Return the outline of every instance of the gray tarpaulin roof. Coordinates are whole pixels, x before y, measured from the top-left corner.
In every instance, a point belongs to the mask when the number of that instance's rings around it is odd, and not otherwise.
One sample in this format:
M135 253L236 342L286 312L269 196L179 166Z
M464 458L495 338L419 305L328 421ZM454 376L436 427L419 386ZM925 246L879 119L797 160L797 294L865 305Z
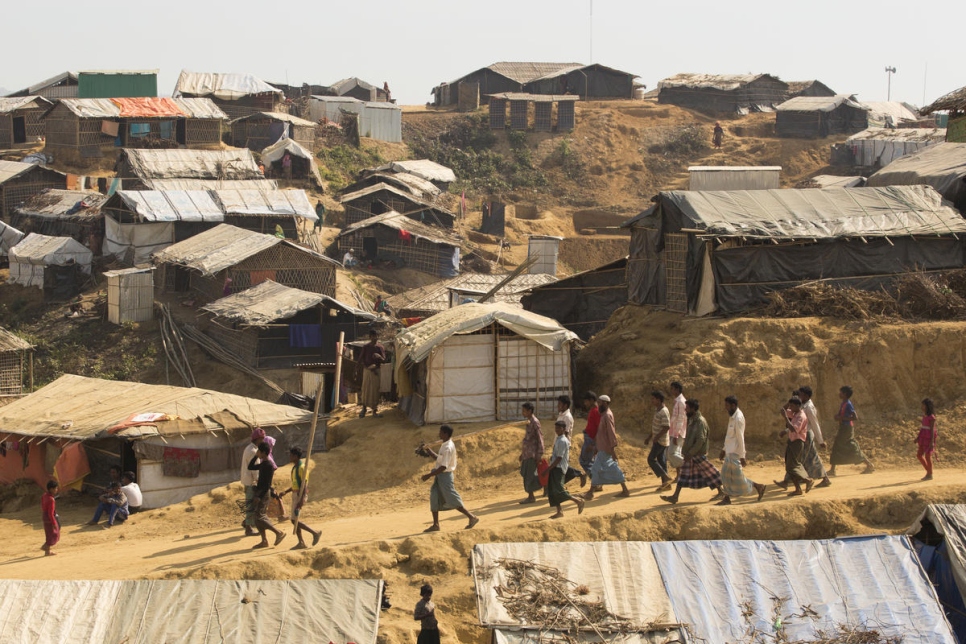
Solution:
M567 343L579 339L577 335L566 329L553 319L530 312L506 303L469 303L447 310L405 329L395 337L396 346L404 349L409 359L415 362L420 362L428 357L433 348L453 335L470 333L496 323L553 351L560 351Z
M282 95L282 91L272 86L251 74L227 73L199 73L182 70L177 81L173 96L188 94L198 96L212 96L224 100L236 100L251 95L267 93Z
M556 72L583 67L581 63L557 63L535 62L497 62L485 68L522 84L528 83Z
M70 237L62 237L48 236L36 233L30 233L20 242L9 250L10 262L18 261L24 263L49 266L54 265L63 265L69 260L73 260L82 265L90 265L93 255L89 249Z
M157 190L216 190L225 189L273 191L279 189L276 180L266 179L240 180L228 179L202 179L174 178L172 179L144 179L140 180L150 189Z
M0 113L7 113L33 106L44 109L48 108L52 105L51 101L43 97L37 96L24 96L22 97L0 97Z
M214 198L212 191L157 191L153 190L135 191L122 190L117 192L117 198L131 211L147 222L165 222L170 221L223 222L224 213Z
M34 168L41 167L34 164L14 161L0 160L0 185L25 173Z
M318 217L310 203L304 190L293 190L262 191L256 190L220 190L212 191L226 214L233 215L289 215L311 220L318 221Z
M373 169L375 171L390 171L400 173L407 173L412 174L427 181L451 183L456 181L456 176L452 169L426 159L417 160L395 161L390 163Z
M460 239L454 235L451 235L444 229L424 224L395 211L385 213L368 218L350 225L343 230L338 236L341 237L359 230L378 225L383 225L398 230L404 230L411 233L413 237L427 240L434 243L460 246Z
M73 113L81 118L96 118L109 119L121 117L121 107L111 99L105 98L64 98L59 101ZM184 114L186 118L227 120L228 116L209 99L205 98L166 98L165 101L173 101ZM175 118L169 115L157 115L147 113L134 116L124 117L137 119L150 118L168 119ZM137 100L149 101L159 101L163 99L150 97Z
M395 184L418 197L423 198L436 197L442 190L429 181L408 173L396 173L384 171L374 171L366 170L360 180L346 188L344 192L347 194L356 190L360 182L368 180L376 180Z
M238 421L251 426L283 426L303 423L311 420L313 412L236 395L203 389L107 380L67 374L33 393L0 408L0 432L26 436L49 436L82 440L93 437L123 423L127 426L137 426L139 414L164 414L182 419L203 419L202 423L192 424L177 422L176 434L203 432L220 427L219 414L228 412ZM154 428L140 435L172 433L164 427L169 421L145 420L143 426Z
M6 255L10 248L14 246L22 240L25 234L21 231L0 221L0 255Z
M927 184L947 198L958 203L966 196L966 143L948 143L944 142L928 147L917 152L897 159L871 176L867 182L867 186L895 186L915 184Z
M956 585L962 596L966 598L966 505L960 504L933 504L927 507L906 534L916 535L922 527L923 520L927 519L945 539L946 546Z
M918 114L906 104L898 101L861 101L862 105L866 107L870 110L870 119L884 122L890 119L896 126L900 121L914 120L918 119Z
M671 203L692 222L691 226L709 236L787 239L822 239L846 237L869 237L966 234L966 222L955 209L944 203L939 194L929 186L891 186L875 188L844 188L785 190L670 192L660 193L660 199Z
M76 642L151 644L163 642L188 642L196 644L248 644L256 641L277 644L301 644L308 641L366 644L376 644L382 588L382 580L301 579L297 580L127 580L123 581L33 580L0 580L0 607L5 617L0 623L0 640L7 642L30 642L40 644Z
M946 128L893 128L871 127L848 137L847 142L870 140L882 140L898 142L945 142Z
M844 104L857 109L869 110L870 108L852 99L851 95L840 94L832 97L818 97L798 96L782 103L774 108L780 112L830 112Z
M34 347L34 346L13 333L2 327L0 327L0 352L28 350Z
M313 127L316 125L313 121L306 120L289 114L276 112L259 112L247 115L234 120L233 123L253 119L263 119L267 118L300 126Z
M465 292L486 293L506 278L506 274L463 273L456 277L440 281L426 286L408 290L388 298L387 302L394 311L406 310L436 312L450 308L450 289L457 289ZM532 289L555 282L557 277L547 274L524 274L517 276L494 295L492 301L519 304L524 293Z
M836 187L845 188L858 187L864 184L865 178L861 176L816 175L807 180L816 184L820 188L829 188Z
M733 90L765 76L772 77L768 74L718 74L681 73L660 81L658 86L662 88L666 87L671 88L677 87L696 88L711 88L726 91Z
M274 236L247 230L226 224L222 224L167 247L153 255L155 264L168 263L175 264L196 270L207 276L211 276L260 252L279 244L285 244L307 254L311 258L329 263L336 267L341 265L336 261L292 242Z
M141 149L125 148L122 152L122 158L127 160L136 176L142 179L203 179L260 180L264 179L251 151L246 148L221 150L159 149Z
M202 307L202 310L232 322L253 326L265 325L277 320L290 318L300 312L318 305L324 301L324 295L304 291L279 284L273 281L268 280L241 292L233 294Z

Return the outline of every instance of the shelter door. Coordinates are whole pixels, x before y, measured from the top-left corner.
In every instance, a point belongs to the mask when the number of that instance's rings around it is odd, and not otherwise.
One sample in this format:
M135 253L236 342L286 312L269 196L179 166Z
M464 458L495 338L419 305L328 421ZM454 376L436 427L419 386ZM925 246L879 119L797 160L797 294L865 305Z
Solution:
M430 423L458 421L468 422L492 420L496 417L494 382L494 336L488 332L484 334L460 335L452 336L435 349L428 360L427 388L425 420Z
M374 262L378 258L378 240L374 237L363 237L363 254L364 258Z
M666 306L669 311L681 313L687 313L686 265L688 241L686 234L679 234L669 233L664 235L664 256L666 284Z
M556 418L556 397L570 393L570 354L566 351L554 352L531 340L514 334L502 334L498 336L497 369L498 420L516 420L520 418L522 404L528 401L534 403L537 417L547 419Z
M13 139L13 143L18 144L27 142L26 130L25 117L15 117L12 119Z

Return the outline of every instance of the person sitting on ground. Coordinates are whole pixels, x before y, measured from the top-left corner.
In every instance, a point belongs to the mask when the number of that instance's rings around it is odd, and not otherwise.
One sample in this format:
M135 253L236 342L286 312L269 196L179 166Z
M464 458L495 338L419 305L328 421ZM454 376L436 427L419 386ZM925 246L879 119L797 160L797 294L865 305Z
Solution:
M307 494L302 493L303 484L306 474L306 462L303 451L298 446L292 446L290 450L290 460L292 464L291 481L291 487L280 494L280 498L292 492L293 496L291 506L291 521L295 527L298 544L291 549L298 550L307 548L302 535L303 530L312 535L312 546L317 545L321 536L321 531L312 529L300 520L300 512L307 498Z
M348 249L344 256L342 264L344 268L353 268L359 265L359 261L355 256L352 249Z
M143 497L140 489L138 485L135 481L135 476L133 472L127 471L121 475L121 490L128 499L129 513L132 514L139 512L143 501Z
M438 626L438 622L435 616L435 606L432 601L433 587L429 584L424 584L420 589L421 600L416 605L414 612L414 620L421 622L419 634L417 638L417 644L440 644L440 636Z
M566 434L566 423L562 420L557 420L554 427L556 436L552 452L547 489L547 495L550 505L556 508L556 512L550 519L558 519L564 516L562 506L563 502L568 500L574 502L578 508L578 514L583 513L585 501L575 498L564 488L566 474L570 468L569 463L570 441Z
M105 492L99 498L99 502L92 520L86 525L97 525L101 516L104 512L108 512L108 520L105 527L110 528L117 522L124 522L128 517L129 513L129 509L127 497L121 489L121 481L112 481Z
M376 299L374 303L374 311L378 314L383 314L391 316L392 312L385 298L381 295L377 295Z
M278 546L286 535L269 521L267 511L271 496L272 486L276 465L270 458L270 446L264 440L258 444L256 455L249 461L248 470L258 471L258 478L255 487L254 507L255 517L255 525L262 540L252 548L254 549L267 548L269 545L266 534L269 530L275 534L274 546Z
M711 501L723 500L722 482L720 473L707 457L709 446L709 429L706 421L700 411L700 402L696 399L687 399L685 406L687 421L686 432L682 449L683 462L678 472L677 486L673 495L659 497L666 502L677 504L682 488L686 487L696 489L707 487L718 491Z

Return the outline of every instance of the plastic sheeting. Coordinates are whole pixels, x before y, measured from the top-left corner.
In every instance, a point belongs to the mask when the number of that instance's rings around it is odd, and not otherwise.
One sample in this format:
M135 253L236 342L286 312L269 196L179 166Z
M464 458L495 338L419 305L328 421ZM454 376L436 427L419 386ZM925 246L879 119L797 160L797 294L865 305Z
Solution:
M119 163L126 161L134 175L141 180L150 179L197 179L220 180L264 180L251 151L247 149L213 150L167 149L135 149L127 148L122 151Z
M835 96L829 97L798 96L782 103L774 108L778 112L831 112L843 104L861 110L868 110L869 108L855 101L851 100L851 95L844 94L840 94Z
M923 519L927 519L944 538L956 584L962 596L966 598L966 505L958 504L935 504L928 506L907 533L912 534L918 533L922 526Z
M323 183L313 153L291 138L284 138L269 146L262 150L260 157L263 164L268 168L273 163L282 159L286 152L294 156L302 158L307 160L310 166L313 177L319 185Z
M9 281L20 285L44 287L44 266L62 266L72 262L77 264L84 273L90 274L93 255L91 251L70 237L51 237L35 233L31 233L9 251L10 274Z
M956 644L957 640L913 548L906 537L880 536L816 541L694 541L650 543L678 621L688 624L697 641L720 642L744 641L755 628L758 632L773 633L779 624L774 613L780 615L780 625L789 641L819 640L821 632L835 633L840 625L878 630L883 637L899 637L904 644ZM806 606L817 614L804 616Z
M325 300L326 296L289 287L268 280L239 293L227 296L203 307L202 310L231 322L254 326L264 325L279 320L290 318L300 312L319 305Z
M492 333L451 337L429 356L427 368L427 389L424 422L436 423L451 422L470 422L490 420L496 418L496 396L494 386L495 363L494 338Z
M0 610L5 617L0 622L0 640L7 642L30 642L40 644L68 642L125 642L132 644L171 642L242 644L265 642L300 644L307 641L366 644L376 644L382 586L381 580L326 580L132 580L126 581L0 580Z
M407 173L428 181L436 183L451 183L456 181L456 176L452 169L426 159L395 161L383 166L374 169L376 171L390 171L398 173Z
M6 256L11 248L19 243L25 237L24 233L0 221L0 256Z
M125 224L118 222L110 216L104 216L105 234L102 251L103 255L112 255L120 261L126 261L134 265L149 264L153 254L171 245L175 240L175 224L171 222Z
M267 93L281 95L283 92L254 76L250 74L226 73L199 73L182 70L177 81L173 94L177 97L182 95L209 96L224 100L236 100L247 96Z
M900 186L922 184L930 186L962 210L966 208L966 143L940 143L913 154L897 159L868 178L867 186Z
M314 221L318 221L318 217L303 190L280 190L271 192L256 190L217 190L215 195L225 214L242 215L289 215Z
M123 205L145 222L168 222L183 221L206 222L223 222L224 214L214 197L214 192L201 190L193 191L156 191L152 190L136 191L120 190L117 194Z

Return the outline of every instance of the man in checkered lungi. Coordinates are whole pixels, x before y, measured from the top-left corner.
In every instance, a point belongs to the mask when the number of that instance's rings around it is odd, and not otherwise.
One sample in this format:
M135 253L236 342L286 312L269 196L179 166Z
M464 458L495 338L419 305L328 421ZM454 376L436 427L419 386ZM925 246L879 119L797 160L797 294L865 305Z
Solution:
M724 462L721 471L723 498L716 505L731 505L731 497L738 497L750 494L756 490L758 502L762 499L766 488L764 484L755 483L745 475L743 468L746 464L745 457L746 453L744 440L745 426L745 419L742 412L738 407L738 399L732 395L725 398L725 406L729 419L724 445L720 455Z
M682 487L697 489L708 487L717 491L718 495L714 499L723 498L721 475L707 457L709 445L709 429L706 421L699 410L699 401L695 399L687 399L685 407L687 422L686 434L682 450L684 461L678 473L677 486L673 495L659 497L663 500L673 504L677 504Z

